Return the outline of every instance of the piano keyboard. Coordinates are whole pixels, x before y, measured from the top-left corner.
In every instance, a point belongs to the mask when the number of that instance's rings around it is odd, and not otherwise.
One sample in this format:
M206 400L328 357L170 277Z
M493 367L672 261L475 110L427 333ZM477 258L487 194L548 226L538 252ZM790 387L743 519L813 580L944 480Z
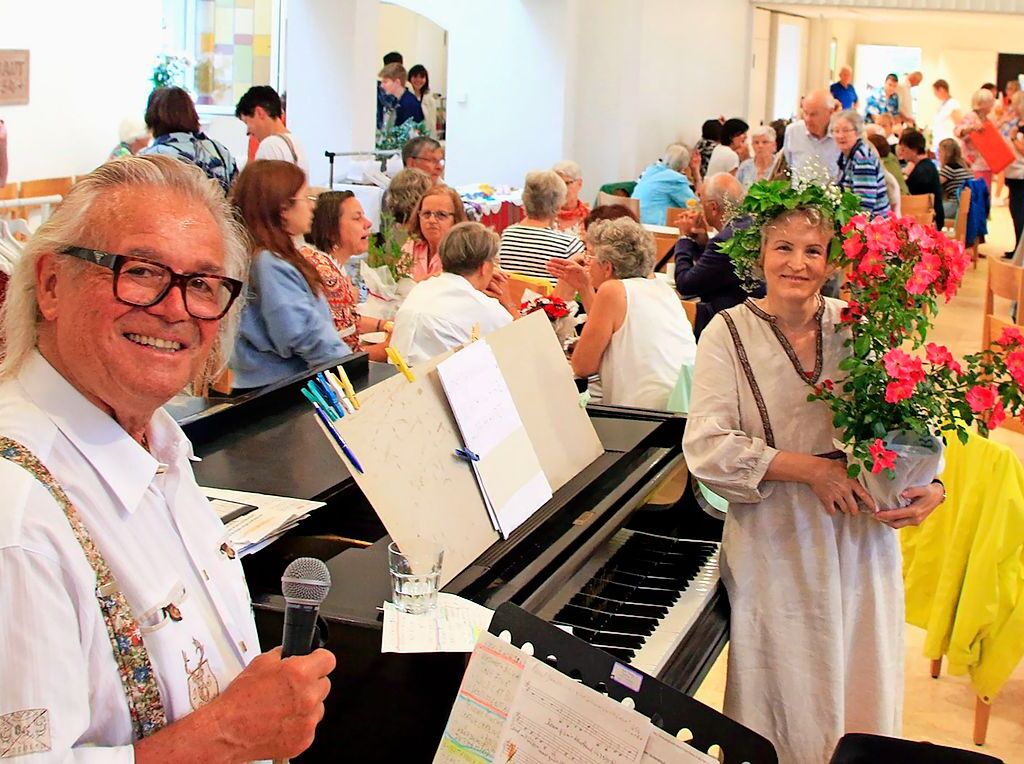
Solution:
M564 594L546 608L548 620L652 676L658 676L684 638L714 592L719 580L720 543L680 539L621 529L567 583Z

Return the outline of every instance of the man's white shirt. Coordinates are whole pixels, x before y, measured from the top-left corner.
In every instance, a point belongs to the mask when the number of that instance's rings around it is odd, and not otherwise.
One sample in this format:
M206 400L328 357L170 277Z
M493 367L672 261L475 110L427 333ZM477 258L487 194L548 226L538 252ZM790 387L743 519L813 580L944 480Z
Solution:
M307 160L303 150L292 133L288 132L283 134L275 134L268 136L261 141L254 156L258 160L264 159L281 160L291 162L300 167L309 179L309 169Z
M169 722L179 719L219 694L260 651L251 605L240 562L221 551L224 529L196 482L189 461L194 458L189 440L164 410L156 411L146 433L152 456L107 415L76 390L34 351L16 378L0 385L0 434L22 443L43 462L67 493L139 621ZM0 458L0 660L0 726L24 710L43 711L50 751L25 755L24 761L133 761L132 729L123 689L103 617L96 601L94 574L64 514L45 487L20 466Z

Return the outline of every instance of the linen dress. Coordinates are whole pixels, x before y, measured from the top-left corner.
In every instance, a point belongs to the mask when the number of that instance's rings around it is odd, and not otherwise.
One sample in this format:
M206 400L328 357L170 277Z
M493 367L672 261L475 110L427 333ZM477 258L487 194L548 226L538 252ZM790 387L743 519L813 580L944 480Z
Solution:
M838 364L846 352L843 334L836 332L842 301L821 298L816 368L805 373L772 317L749 301L716 316L703 332L698 346L691 406L684 437L684 452L690 471L730 503L723 536L722 578L732 607L725 713L773 741L783 763L811 764L828 761L839 738L847 731L899 736L902 710L904 598L897 532L868 516L828 515L808 484L762 479L777 450L823 455L834 451L831 415L825 403L806 401L812 383L838 376ZM746 361L760 394L755 394L743 366ZM726 317L731 318L739 343L734 340Z

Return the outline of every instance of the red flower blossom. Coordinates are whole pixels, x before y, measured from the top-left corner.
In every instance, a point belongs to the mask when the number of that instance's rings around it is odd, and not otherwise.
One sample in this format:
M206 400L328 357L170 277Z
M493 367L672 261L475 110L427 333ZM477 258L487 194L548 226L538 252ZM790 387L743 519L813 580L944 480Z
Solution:
M892 348L883 357L883 361L886 372L890 377L899 381L910 382L912 386L924 380L925 376L921 359L910 356L899 348Z
M881 439L876 439L869 447L869 452L873 462L871 473L876 474L886 469L894 469L897 454L890 450L886 449Z
M932 342L926 346L926 357L930 364L942 366L948 368L958 375L963 373L962 367L954 358L951 352L945 347Z
M1007 326L1003 331L995 343L1005 346L1013 344L1024 344L1024 336L1021 332L1020 329L1014 326Z
M989 415L986 424L987 429L992 430L1000 426L1006 418L1006 415L1002 401L997 401Z
M916 383L906 380L897 380L889 383L886 388L885 398L886 402L894 404L911 397L913 393Z
M846 307L841 309L840 318L841 322L846 323L857 323L863 318L864 314L863 308L859 303L854 300L850 300Z
M1019 386L1024 386L1024 349L1019 348L1009 352L1006 356L1005 361L1008 371L1014 380Z
M965 397L967 402L974 413L980 413L988 411L995 407L997 400L997 389L993 386L982 387L978 384L969 390Z

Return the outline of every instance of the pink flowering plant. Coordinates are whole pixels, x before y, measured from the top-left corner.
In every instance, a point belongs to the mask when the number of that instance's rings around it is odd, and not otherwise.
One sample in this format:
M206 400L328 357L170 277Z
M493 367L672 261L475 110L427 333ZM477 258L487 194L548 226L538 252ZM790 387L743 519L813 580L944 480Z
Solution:
M872 474L894 479L900 471L900 460L913 458L914 449L934 443L939 447L931 451L936 465L941 451L936 434L953 429L965 443L969 426L976 424L983 433L1000 425L1007 416L1020 416L1024 402L1020 389L1024 382L1024 337L1015 327L1006 331L989 347L958 362L948 348L926 340L940 299L947 302L956 294L970 259L961 244L909 217L882 216L870 219L857 214L842 229L842 266L848 271L848 305L842 312L840 329L849 333L846 344L853 352L838 366L846 375L839 380L824 380L809 397L827 402L849 458L849 475L856 478L865 467Z

